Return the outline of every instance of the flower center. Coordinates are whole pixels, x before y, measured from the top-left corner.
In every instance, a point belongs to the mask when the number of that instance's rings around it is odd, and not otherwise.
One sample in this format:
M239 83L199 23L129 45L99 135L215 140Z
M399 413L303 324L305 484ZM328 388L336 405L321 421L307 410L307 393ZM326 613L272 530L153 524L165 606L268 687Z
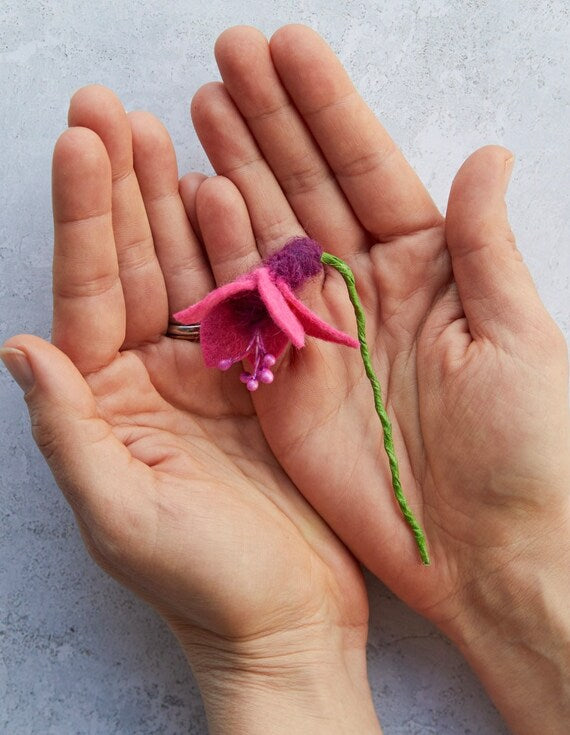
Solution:
M255 330L253 336L244 352L232 358L226 358L219 361L218 366L220 370L227 371L234 363L244 360L248 355L254 367L251 372L242 372L240 376L241 382L245 383L248 390L252 392L258 389L260 382L268 384L273 381L274 375L270 368L275 365L276 358L266 350L259 330Z

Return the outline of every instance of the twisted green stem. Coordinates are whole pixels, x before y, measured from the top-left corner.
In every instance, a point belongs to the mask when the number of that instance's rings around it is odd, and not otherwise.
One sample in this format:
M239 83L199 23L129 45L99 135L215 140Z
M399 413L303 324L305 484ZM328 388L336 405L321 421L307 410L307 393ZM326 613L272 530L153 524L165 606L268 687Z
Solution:
M392 427L382 400L381 386L372 366L370 355L366 339L365 316L356 288L354 274L350 268L344 261L337 257L325 252L320 256L323 263L336 269L342 276L346 284L350 299L355 312L360 350L366 374L372 386L375 408L383 429L384 447L388 458L390 469L394 494L402 513L414 536L423 564L429 565L430 561L424 532L409 507L403 492L400 479L398 462L396 456L393 442Z

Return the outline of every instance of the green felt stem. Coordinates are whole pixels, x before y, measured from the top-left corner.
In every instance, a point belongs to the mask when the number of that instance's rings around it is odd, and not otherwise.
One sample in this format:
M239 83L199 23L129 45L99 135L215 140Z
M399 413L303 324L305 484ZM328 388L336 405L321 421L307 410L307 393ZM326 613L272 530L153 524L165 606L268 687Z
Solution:
M426 539L424 533L409 507L403 492L400 479L398 462L396 456L393 442L392 427L382 400L381 386L372 366L370 355L366 339L365 316L356 288L354 274L348 265L338 257L325 252L320 256L323 263L336 269L342 276L346 284L350 299L355 312L360 350L366 374L372 386L375 408L383 428L384 446L388 458L391 474L393 490L401 511L415 538L422 562L427 566L430 562Z

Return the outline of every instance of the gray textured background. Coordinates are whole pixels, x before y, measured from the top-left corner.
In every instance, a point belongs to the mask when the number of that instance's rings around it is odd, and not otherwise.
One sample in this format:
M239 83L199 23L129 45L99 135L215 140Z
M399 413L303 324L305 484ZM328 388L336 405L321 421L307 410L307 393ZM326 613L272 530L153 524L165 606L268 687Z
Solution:
M0 49L2 145L0 149L0 339L21 331L49 336L51 223L50 204L50 161L52 145L65 124L68 99L75 88L94 81L113 87L129 109L146 107L163 119L174 137L182 173L192 168L210 170L188 120L189 99L201 84L218 77L211 48L224 27L240 23L255 25L268 34L286 22L306 22L324 35L347 66L361 92L383 120L443 208L454 172L473 149L490 141L504 144L518 155L509 195L511 218L522 251L548 307L568 336L570 259L568 246L570 145L568 1L386 0L337 3L326 0L230 0L110 1L4 0L0 9ZM0 524L1 546L0 583L0 732L10 735L205 734L206 726L197 688L172 637L153 613L99 571L86 555L69 511L30 438L25 409L17 388L3 370L0 376ZM372 613L369 654L371 684L386 735L445 734L501 735L506 732L492 705L459 655L434 628L409 611L377 582L370 580Z

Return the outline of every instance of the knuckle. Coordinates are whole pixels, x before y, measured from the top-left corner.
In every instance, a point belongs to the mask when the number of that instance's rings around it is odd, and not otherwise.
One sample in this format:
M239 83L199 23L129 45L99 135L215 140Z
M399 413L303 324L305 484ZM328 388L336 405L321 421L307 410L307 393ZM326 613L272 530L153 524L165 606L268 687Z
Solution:
M69 299L74 300L78 298L91 297L98 297L106 294L116 287L119 282L118 270L115 272L107 272L92 276L91 278L79 278L77 273L74 274L67 272L67 278L58 279L54 285L54 294L55 298L65 300Z
M317 189L324 183L331 178L330 173L327 169L311 161L301 161L293 165L290 172L283 178L281 184L286 194L291 195L307 194Z

